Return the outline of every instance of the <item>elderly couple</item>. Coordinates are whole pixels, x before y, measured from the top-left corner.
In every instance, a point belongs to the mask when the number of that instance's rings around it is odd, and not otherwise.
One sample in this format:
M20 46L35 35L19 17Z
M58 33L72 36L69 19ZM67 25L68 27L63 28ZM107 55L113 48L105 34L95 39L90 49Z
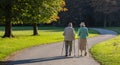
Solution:
M70 23L69 22L68 27L65 28L63 33L65 44L65 56L71 56L72 48L72 41L75 40L75 32L73 26L72 28L72 23ZM88 55L87 54L86 48L88 33L88 28L86 27L84 22L81 22L80 24L80 28L78 30L79 41L78 39L79 50L81 51L81 55L79 56L82 56L84 50L84 56Z

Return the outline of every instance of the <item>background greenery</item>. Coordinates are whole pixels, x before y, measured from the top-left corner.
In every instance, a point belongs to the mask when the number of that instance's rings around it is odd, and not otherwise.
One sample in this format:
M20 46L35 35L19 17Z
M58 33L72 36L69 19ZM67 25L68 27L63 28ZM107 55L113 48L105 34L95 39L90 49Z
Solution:
M91 51L93 57L101 63L101 65L120 65L120 27L113 27L109 28L106 28L112 30L113 30L119 33L117 37L111 39L100 43L93 46L90 51Z
M120 1L118 0L65 0L66 4L66 9L67 7L68 11L59 13L60 17L60 20L58 24L58 25L62 24L60 25L65 25L69 22L73 22L74 24L74 25L78 26L78 24L82 21L86 22L86 25L92 27L90 26L94 27L94 26L98 27L99 25L99 27L108 26L106 27L110 26L108 27L113 26L120 26L120 7L119 9L120 5Z
M22 49L27 48L32 46L36 46L38 45L51 43L63 41L63 35L62 35L64 28L62 27L39 27L39 30L37 30L41 33L37 36L33 36L32 33L32 27L13 27L13 32L15 36L15 38L2 38L0 37L0 56L0 60L2 60L6 57L12 53ZM88 37L92 37L98 35L96 31L90 30L90 36ZM4 28L2 27L0 27L0 35L1 37L3 34L3 32ZM75 28L76 32L77 34L77 28ZM77 35L76 33L76 37L77 39Z

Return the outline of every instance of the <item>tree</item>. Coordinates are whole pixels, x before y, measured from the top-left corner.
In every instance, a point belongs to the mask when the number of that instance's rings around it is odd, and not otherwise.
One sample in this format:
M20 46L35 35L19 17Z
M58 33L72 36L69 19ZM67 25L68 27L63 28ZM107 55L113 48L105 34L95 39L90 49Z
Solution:
M63 10L63 7L65 4L64 0L43 0L42 2L41 1L40 1L36 3L39 3L40 2L42 3L40 4L42 5L37 5L38 8L36 10L35 8L33 12L35 12L33 13L37 12L34 18L35 22L34 20L33 23L34 35L37 35L38 34L37 29L37 23L50 23L54 21L58 21L56 20L59 19L58 13L60 13L58 12ZM34 8L34 6L33 4L31 8ZM37 14L38 17L36 17ZM36 4L35 2L34 4ZM31 11L30 9L29 11Z
M90 7L89 3L89 0L65 0L66 4L66 6L65 6L67 9L67 11L63 12L65 11L63 11L59 13L60 17L60 23L65 26L66 24L67 26L68 22L73 22L74 25L79 26L78 24L82 21L85 21L87 24L88 26L89 24L88 25L89 21L90 21L94 18L92 17L93 13L93 9Z
M94 9L96 12L100 12L103 13L104 17L104 24L103 24L105 28L108 22L109 24L111 23L107 21L111 15L109 14L116 12L120 9L120 6L118 5L120 2L117 0L90 0L91 3L90 4Z
M1 15L1 19L0 17L1 21L5 24L5 33L3 37L13 37L12 32L12 24L14 23L19 24L17 23L22 23L33 24L33 28L34 30L33 35L37 35L38 34L37 29L37 24L40 23L51 23L52 21L56 21L59 17L57 15L59 11L61 11L63 6L65 5L64 0L0 0L0 10L2 13L0 15Z
M11 16L13 16L12 7L14 4L14 2L10 0L0 0L0 10L1 14L0 15L3 22L4 20L5 26L5 33L3 37L13 37L11 30L12 30L12 23L11 22L13 17Z

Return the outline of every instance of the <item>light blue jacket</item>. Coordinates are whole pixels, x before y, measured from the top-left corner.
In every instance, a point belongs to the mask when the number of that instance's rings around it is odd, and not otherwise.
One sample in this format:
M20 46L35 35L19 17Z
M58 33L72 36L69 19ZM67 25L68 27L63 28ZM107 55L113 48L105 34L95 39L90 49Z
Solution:
M80 27L78 30L78 34L79 38L87 38L89 34L88 32L88 28L86 27Z

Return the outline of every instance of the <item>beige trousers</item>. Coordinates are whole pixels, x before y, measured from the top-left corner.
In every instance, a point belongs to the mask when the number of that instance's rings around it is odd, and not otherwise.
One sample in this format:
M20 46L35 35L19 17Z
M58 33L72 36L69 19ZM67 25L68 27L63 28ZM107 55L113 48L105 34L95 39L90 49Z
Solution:
M79 49L82 50L86 50L87 39L79 38L78 42L79 44Z

